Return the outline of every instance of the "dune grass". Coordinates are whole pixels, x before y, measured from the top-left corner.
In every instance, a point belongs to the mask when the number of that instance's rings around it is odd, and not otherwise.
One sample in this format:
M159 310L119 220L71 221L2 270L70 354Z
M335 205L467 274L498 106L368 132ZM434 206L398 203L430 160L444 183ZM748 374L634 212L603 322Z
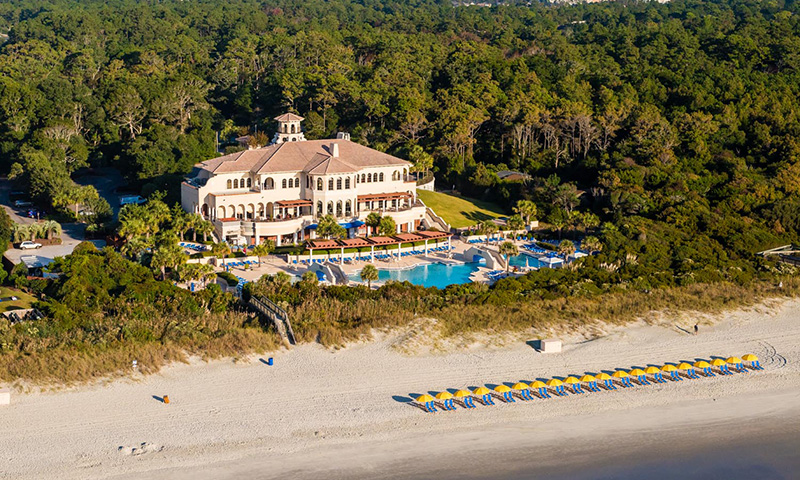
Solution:
M418 195L427 206L434 210L435 213L440 216L454 228L462 228L472 226L478 224L479 222L507 215L499 205L474 199L442 193L418 190Z

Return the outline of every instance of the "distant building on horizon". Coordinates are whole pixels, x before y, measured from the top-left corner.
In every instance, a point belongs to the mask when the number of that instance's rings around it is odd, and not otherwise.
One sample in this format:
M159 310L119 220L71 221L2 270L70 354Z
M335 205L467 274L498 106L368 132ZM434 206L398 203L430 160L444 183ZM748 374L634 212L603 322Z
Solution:
M288 113L275 118L279 127L273 138L273 143L265 147L246 150L215 158L197 164L181 186L181 202L185 211L198 214L213 222L218 239L231 243L253 245L271 238L277 245L297 243L315 237L316 220L323 215L334 215L347 230L350 237L367 234L364 221L368 213L375 212L395 218L398 233L415 231L422 225L428 226L437 223L429 217L426 206L417 198L415 177L409 174L410 162L350 141L349 135L339 134L336 139L306 140L302 128L303 117Z

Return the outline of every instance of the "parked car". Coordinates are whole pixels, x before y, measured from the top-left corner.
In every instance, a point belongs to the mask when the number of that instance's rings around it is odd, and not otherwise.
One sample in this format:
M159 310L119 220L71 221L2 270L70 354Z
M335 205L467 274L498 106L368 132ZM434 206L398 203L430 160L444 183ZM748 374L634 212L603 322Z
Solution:
M120 207L128 204L141 204L146 202L146 199L138 195L129 195L125 196L120 196Z
M33 205L32 202L25 200L17 200L14 202L14 206L19 208Z
M36 242L30 241L24 241L20 243L19 248L22 249L38 249L42 247L42 244Z

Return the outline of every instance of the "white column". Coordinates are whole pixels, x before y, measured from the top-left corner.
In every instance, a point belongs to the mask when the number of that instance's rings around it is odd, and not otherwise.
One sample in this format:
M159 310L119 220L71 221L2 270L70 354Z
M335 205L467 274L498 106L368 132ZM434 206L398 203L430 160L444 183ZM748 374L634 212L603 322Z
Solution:
M295 232L293 234L293 243L296 244L297 244L298 238L298 234L299 233Z
M279 234L277 235L276 236L276 241L275 243L276 247L282 246L281 245L282 236L283 235Z

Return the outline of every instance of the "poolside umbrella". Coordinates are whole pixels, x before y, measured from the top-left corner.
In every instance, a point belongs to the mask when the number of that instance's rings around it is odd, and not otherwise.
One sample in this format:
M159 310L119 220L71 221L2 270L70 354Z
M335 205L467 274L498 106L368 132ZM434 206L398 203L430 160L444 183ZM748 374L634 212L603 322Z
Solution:
M515 401L512 394L512 389L506 385L498 385L493 389L497 392L502 394L503 398L506 403L514 403Z
M518 382L511 388L518 391L520 396L525 400L534 400L530 393L528 384L522 382Z
M739 372L744 373L748 371L744 368L743 361L741 358L733 356L734 357L730 357L725 361L729 364L732 364L734 369Z
M693 365L690 364L686 362L682 362L676 367L680 370L685 370L686 372L687 377L692 378L690 379L695 379L699 378L695 372L694 369Z
M653 375L653 380L658 383L664 383L667 381L663 379L663 375L660 368L655 366L650 366L645 369L645 373Z
M425 410L430 413L438 411L437 410L434 404L435 399L431 396L427 394L424 394L417 397L416 401L424 406Z
M446 410L455 410L456 408L453 403L453 395L448 392L444 391L437 394L435 398L443 401L443 405Z
M466 390L457 390L453 395L457 398L461 399L465 407L469 409L476 408L472 399L472 393Z
M628 374L626 371L622 370L616 370L612 375L612 377L616 378L620 381L621 385L627 388L627 387L631 387L634 385L630 383L630 379L628 378Z
M646 379L646 375L644 370L636 368L636 369L631 370L629 373L631 376L636 377L639 384L642 385L648 385L651 383Z
M488 388L484 387L477 387L473 392L473 394L480 397L484 405L495 405L491 397L491 392Z
M583 393L585 393L582 389L580 385L580 380L573 376L568 376L564 381L565 384L568 384L572 386L572 390L574 394Z
M547 380L546 385L555 389L555 393L560 396L566 396L567 394L564 388L562 380L554 379Z
M711 370L711 366L708 362L704 361L701 360L694 363L694 367L702 370L703 374L708 377L712 376L716 376L715 375Z
M763 367L760 366L759 361L757 356L753 354L746 354L741 358L745 361L750 362L750 366L752 369L759 370L763 370Z
M611 390L616 390L616 386L613 383L612 377L606 373L601 373L595 376L598 381L603 381L606 388L606 389Z
M728 368L727 363L724 359L716 358L711 361L711 365L718 368L719 372L723 375L728 375L732 373Z
M540 397L545 398L551 398L548 392L547 391L547 386L544 382L540 381L536 381L532 383L531 382L530 387L533 389L538 389L538 390Z
M580 381L586 383L586 388L592 392L596 392L600 391L597 385L595 377L591 375L586 374L580 378Z
M660 369L664 372L666 372L670 373L670 378L675 381L680 381L683 379L678 375L678 370L675 366L670 364L666 364Z

